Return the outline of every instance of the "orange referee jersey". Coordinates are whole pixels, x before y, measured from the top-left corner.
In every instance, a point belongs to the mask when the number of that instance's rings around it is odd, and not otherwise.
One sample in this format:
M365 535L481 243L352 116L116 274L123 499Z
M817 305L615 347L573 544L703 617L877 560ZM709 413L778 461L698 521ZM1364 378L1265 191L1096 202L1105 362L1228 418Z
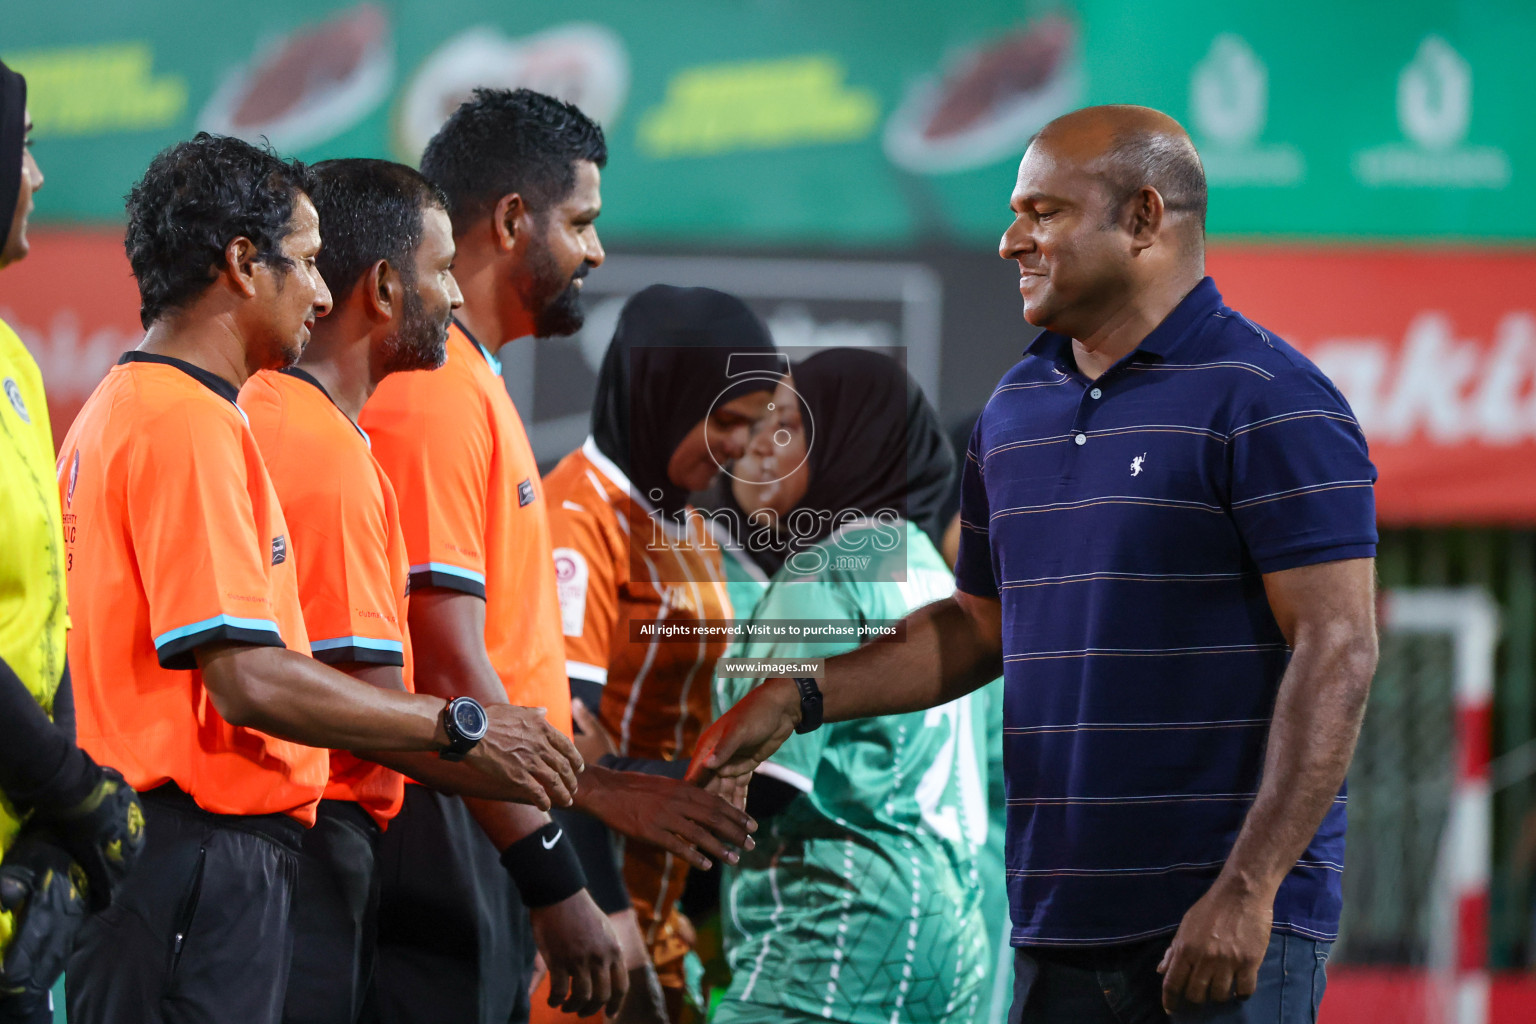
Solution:
M623 472L588 439L582 448L564 458L547 479L568 676L603 684L600 718L617 740L620 755L671 760L688 758L710 715L714 667L729 645L725 638L685 642L634 639L632 624L663 621L729 620L732 616L720 551L700 516L686 516L684 528L653 517ZM681 985L681 959L689 947L677 925L675 906L687 877L688 865L660 848L633 843L625 847L624 878L664 985Z
M372 439L373 452L395 487L409 561L412 588L439 587L484 597L486 650L512 705L547 707L550 723L570 735L571 718L545 499L536 463L521 420L500 377L500 364L455 322L449 332L446 365L436 370L395 373L384 380L364 408L359 422Z
M246 412L289 526L289 545L296 567L303 614L313 656L322 662L400 666L409 691L407 616L408 562L392 486L371 454L367 436L340 410L316 378L296 367L281 371L263 371L250 378L240 391L239 405ZM403 800L404 780L397 772L333 749L325 798L357 802L384 828L398 812Z
M145 790L172 780L211 813L251 815L283 812L311 825L327 776L327 753L222 721L203 685L194 652L205 645L228 642L280 646L309 654L285 520L257 445L229 383L184 361L137 351L126 353L86 402L63 442L59 463L72 623L68 644L80 742L97 760L117 766L136 789Z

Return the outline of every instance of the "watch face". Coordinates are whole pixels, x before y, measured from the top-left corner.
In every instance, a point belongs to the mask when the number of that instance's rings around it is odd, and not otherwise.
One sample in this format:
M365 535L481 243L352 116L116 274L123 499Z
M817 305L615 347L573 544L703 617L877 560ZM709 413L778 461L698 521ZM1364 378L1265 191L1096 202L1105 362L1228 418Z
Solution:
M484 710L476 703L467 701L456 701L453 710L453 718L455 726L462 735L470 739L479 739L485 734L488 724Z

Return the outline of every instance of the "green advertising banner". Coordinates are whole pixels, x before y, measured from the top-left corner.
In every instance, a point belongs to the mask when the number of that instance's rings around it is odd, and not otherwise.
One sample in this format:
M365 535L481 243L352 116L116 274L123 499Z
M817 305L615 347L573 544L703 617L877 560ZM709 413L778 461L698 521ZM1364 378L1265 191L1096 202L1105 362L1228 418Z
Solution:
M611 141L603 230L612 241L873 246L940 239L986 244L1001 234L1015 165L1031 134L1053 115L1090 102L1137 102L1164 108L1188 125L1206 160L1212 187L1211 232L1228 236L1435 238L1518 241L1536 238L1536 204L1514 201L1536 185L1536 123L1527 108L1536 91L1536 6L1519 0L1422 0L1235 5L1212 0L1029 2L738 0L593 0L578 6L550 0L274 0L240 7L189 0L57 0L8 6L0 56L28 77L39 159L48 178L38 215L56 221L116 221L124 192L158 149L201 128L268 140L302 159L364 154L413 161L442 118L477 85L526 85L573 99L605 125Z

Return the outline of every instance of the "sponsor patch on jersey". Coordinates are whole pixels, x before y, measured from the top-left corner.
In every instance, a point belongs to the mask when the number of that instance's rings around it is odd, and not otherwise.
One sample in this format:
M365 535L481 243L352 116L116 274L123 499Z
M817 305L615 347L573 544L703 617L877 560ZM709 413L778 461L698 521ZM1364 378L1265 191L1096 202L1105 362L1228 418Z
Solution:
M279 535L272 540L271 552L271 564L275 566L285 561L287 556L286 535Z
M19 385L13 378L6 377L3 384L4 391L12 406L25 423L31 424L30 414L24 402Z
M519 507L524 507L533 502L536 496L533 482L530 477L518 484L518 491Z
M589 574L588 563L582 554L574 549L561 547L554 549L553 554L556 572L557 592L561 612L563 636L578 637L583 634Z

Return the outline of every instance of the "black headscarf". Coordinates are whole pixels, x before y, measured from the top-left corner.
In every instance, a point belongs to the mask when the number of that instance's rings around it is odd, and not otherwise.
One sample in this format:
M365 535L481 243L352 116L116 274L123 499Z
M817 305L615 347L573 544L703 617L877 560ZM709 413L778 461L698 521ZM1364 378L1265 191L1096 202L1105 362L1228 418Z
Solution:
M877 351L844 348L824 351L796 365L791 376L806 418L809 479L806 492L795 508L833 513L822 517L821 535L801 539L802 546L817 542L833 532L836 514L848 509L870 517L882 509L895 510L939 544L945 528L943 505L955 463L953 452L934 410L900 364Z
M677 516L687 503L688 492L668 479L667 467L680 442L717 406L757 391L772 391L777 379L770 371L775 350L766 326L739 298L713 289L653 285L632 296L623 308L600 371L592 414L592 432L597 448L627 474L636 493L668 515Z
M0 61L0 247L9 237L20 188L25 130L26 84L24 78Z

